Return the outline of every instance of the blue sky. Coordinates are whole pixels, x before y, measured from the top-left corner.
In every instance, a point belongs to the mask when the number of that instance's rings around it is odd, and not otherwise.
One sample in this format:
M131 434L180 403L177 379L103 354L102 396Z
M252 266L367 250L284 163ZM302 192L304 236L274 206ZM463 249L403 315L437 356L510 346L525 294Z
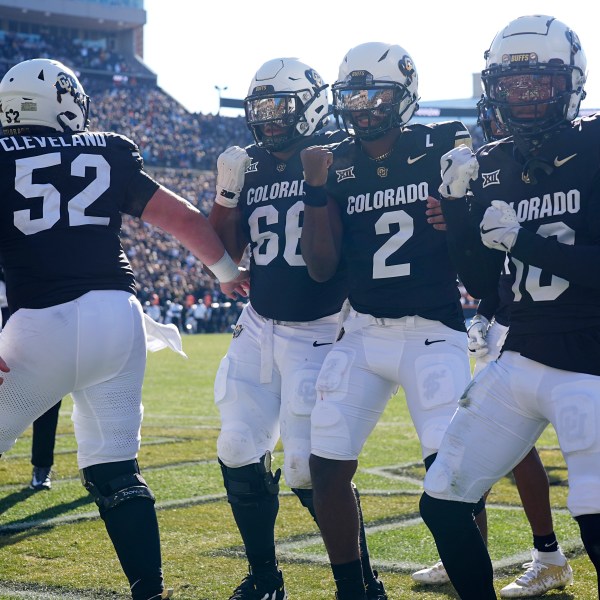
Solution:
M472 75L484 67L483 55L497 31L514 18L528 14L549 14L565 22L579 35L588 60L588 97L581 106L600 109L600 38L597 19L579 3L576 11L572 4L555 0L508 0L484 3L479 0L464 0L440 3L436 0L413 2L374 2L350 0L334 4L344 9L337 16L325 9L333 4L323 0L302 0L298 2L283 2L279 0L145 0L146 16L144 59L157 74L159 85L193 112L217 113L219 92L214 87L229 88L221 92L224 97L243 98L254 73L264 61L280 56L295 56L314 67L330 85L336 78L339 65L346 51L362 42L375 41L398 43L407 50L415 62L419 76L419 92L423 101L472 97ZM237 114L224 109L221 114Z

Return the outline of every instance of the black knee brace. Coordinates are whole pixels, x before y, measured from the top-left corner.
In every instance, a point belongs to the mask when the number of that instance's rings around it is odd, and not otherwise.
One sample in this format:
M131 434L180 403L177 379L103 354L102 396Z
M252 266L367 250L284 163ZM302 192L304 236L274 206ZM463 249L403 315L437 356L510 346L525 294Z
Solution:
M219 458L221 470L229 504L256 505L263 497L268 496L279 495L279 481L281 474L280 468L274 474L271 470L271 456L268 452L256 463L236 468L227 467Z
M136 459L124 461L94 465L80 470L81 481L84 486L92 495L98 507L101 516L121 503L138 498L146 499L154 502L155 498L141 474Z
M292 490L296 495L299 499L301 504L307 509L315 521L317 523L316 515L314 507L313 494L313 489L306 489L292 488Z

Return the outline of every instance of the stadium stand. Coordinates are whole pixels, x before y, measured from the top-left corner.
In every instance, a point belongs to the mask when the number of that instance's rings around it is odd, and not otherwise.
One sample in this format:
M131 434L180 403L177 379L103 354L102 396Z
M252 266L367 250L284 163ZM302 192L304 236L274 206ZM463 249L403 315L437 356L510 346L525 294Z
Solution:
M148 170L157 180L190 200L205 214L209 213L214 197L215 166L218 155L232 143L243 146L253 142L243 117L227 117L190 113L157 85L155 76L142 62L132 46L139 42L141 25L137 13L144 10L139 0L79 0L83 3L97 5L97 10L121 8L134 12L131 18L134 33L125 38L117 32L89 30L90 18L73 22L67 37L64 27L54 26L47 14L28 10L26 22L20 13L4 6L6 0L0 4L0 77L13 65L23 60L38 57L56 58L71 67L78 75L91 98L91 129L116 131L129 137L138 144ZM227 331L234 324L243 304L229 301L202 270L202 265L172 238L155 229L150 237L142 235L141 228L148 226L123 216L123 244L137 278L140 301L149 310L153 298L158 298L160 314L154 309L156 318L169 321L175 305L181 305L184 309L175 321L184 332ZM210 323L196 323L193 317L194 308L207 296L211 299ZM470 129L477 147L483 141L478 128L472 125ZM12 5L23 6L23 0Z

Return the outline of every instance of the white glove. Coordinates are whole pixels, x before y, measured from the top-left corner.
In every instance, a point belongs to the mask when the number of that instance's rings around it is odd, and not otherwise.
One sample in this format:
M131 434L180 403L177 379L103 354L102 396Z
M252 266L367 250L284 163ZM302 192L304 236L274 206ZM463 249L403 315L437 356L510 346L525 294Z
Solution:
M469 355L478 358L485 356L489 350L486 338L489 326L489 322L487 318L477 313L473 318L467 331L468 337L468 347Z
M441 172L442 182L438 189L441 196L445 198L451 197L456 198L464 197L469 189L470 181L477 179L478 175L479 165L475 156L470 148L463 144L445 153L441 158Z
M231 146L218 156L217 167L216 187L217 195L215 201L216 203L229 208L234 208L237 206L240 193L243 187L246 170L250 163L250 158L245 150L238 146Z
M512 248L517 238L518 233L521 227L518 221L517 216L513 208L504 201L494 200L491 205L486 211L480 225L480 231L483 244L489 248L509 252Z

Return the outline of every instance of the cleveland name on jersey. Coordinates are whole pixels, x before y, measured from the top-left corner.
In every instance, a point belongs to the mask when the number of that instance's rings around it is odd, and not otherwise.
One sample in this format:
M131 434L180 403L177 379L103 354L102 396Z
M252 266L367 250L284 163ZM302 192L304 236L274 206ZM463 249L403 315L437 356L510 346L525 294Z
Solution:
M255 310L263 317L278 320L298 322L312 321L338 312L347 294L346 274L342 266L330 281L317 283L310 277L300 250L300 240L304 214L303 191L303 171L299 150L288 161L281 161L265 150L253 145L246 148L251 160L245 175L245 181L238 205L242 213L242 225L246 238L250 240L250 272L251 276L250 301ZM340 131L333 134L319 135L303 140L305 145L327 144L341 137Z
M42 308L70 301L92 290L122 290L135 293L135 283L133 274L120 242L121 212L139 216L159 185L143 172L143 162L136 145L124 136L109 132L45 133L0 137L0 261L5 271L10 311L14 312L20 308Z
M478 152L479 178L471 183L474 200L476 223L492 200L502 200L514 207L521 227L538 235L519 235L510 255L510 270L515 279L513 284L514 302L511 309L510 328L504 349L513 350L544 364L562 369L600 374L600 115L577 119L545 141L535 159L538 165L543 161L546 167L536 167L536 162L530 161L529 178L511 138L485 146Z
M356 139L348 138L333 148L333 163L329 170L328 192L338 204L343 224L343 253L347 262L350 289L349 300L355 310L378 317L398 318L412 314L440 321L454 329L464 331L464 322L457 283L456 271L449 258L445 235L428 224L425 212L427 196L436 196L440 181L440 157L458 144L471 142L469 133L460 121L427 125L415 124L404 128L389 155L378 160L368 157Z

